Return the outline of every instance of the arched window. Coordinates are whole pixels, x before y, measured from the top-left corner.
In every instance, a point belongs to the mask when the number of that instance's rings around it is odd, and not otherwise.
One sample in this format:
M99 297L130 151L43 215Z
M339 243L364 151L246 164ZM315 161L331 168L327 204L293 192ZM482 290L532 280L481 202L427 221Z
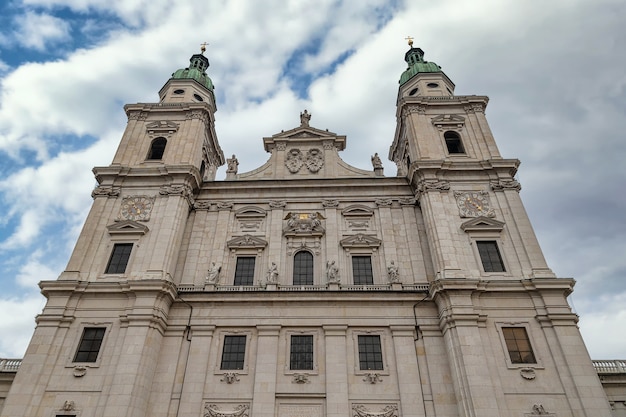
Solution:
M310 252L304 251L300 251L294 256L293 279L293 285L313 285L313 256Z
M167 141L164 137L160 137L153 140L151 146L149 154L147 159L152 160L161 160L163 156Z
M444 132L444 136L447 148L449 154L464 154L465 152L460 136L456 132L450 131Z

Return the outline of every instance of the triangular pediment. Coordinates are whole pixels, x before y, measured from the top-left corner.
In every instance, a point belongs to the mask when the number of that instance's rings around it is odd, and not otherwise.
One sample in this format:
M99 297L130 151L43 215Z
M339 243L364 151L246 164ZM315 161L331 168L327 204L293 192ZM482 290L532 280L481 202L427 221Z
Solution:
M259 237L257 237L246 234L246 235L236 237L232 239L227 242L227 247L231 249L238 248L257 248L255 249L264 248L268 245L267 241Z
M263 138L265 150L270 151L277 145L281 147L292 145L300 146L305 145L312 146L318 146L322 147L324 143L330 143L335 148L340 151L345 149L346 140L346 136L338 135L336 133L307 126L300 126L293 129L285 131L275 134L270 137Z
M373 236L362 234L352 235L341 240L340 243L343 248L358 248L369 247L367 248L379 247L382 241L379 239Z
M365 205L356 204L358 205L352 205L346 208L342 212L343 216L348 217L371 217L373 214L373 210Z
M435 117L431 120L432 124L440 129L448 129L461 128L465 123L465 118L459 115L449 114L441 115Z
M493 232L501 232L505 224L505 223L494 219L482 216L471 219L465 222L461 225L461 229L466 232L486 231Z
M149 228L145 225L141 223L131 220L123 220L125 221L120 221L107 226L109 234L114 235L129 235L133 234L138 235L143 235L149 231Z
M278 139L279 138L323 138L335 137L339 136L336 133L307 126L300 126L293 129L286 131L282 131L279 133L272 135L272 138Z

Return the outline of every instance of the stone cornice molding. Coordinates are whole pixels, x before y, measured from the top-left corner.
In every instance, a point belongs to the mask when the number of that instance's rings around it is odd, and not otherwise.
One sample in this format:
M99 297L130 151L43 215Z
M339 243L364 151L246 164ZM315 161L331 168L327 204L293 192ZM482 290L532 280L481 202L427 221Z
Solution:
M508 180L502 179L498 179L500 180L495 180L490 183L491 187L493 191L503 191L507 189L512 189L518 192L521 191L521 184L517 180L513 179Z
M92 198L105 197L112 197L116 198L120 195L121 189L120 187L106 186L98 185L100 186L95 187L91 194Z
M159 194L164 197L175 196L180 196L186 199L190 207L193 207L194 203L194 199L193 192L191 186L184 184L171 184L169 185L163 185L159 190Z

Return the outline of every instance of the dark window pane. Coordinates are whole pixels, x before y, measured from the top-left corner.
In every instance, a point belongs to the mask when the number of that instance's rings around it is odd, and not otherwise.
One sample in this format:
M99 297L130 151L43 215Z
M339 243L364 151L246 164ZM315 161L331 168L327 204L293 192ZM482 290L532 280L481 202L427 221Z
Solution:
M238 257L237 259L234 282L234 285L254 285L254 277L255 261L255 257Z
M512 363L537 363L533 353L527 333L525 328L521 327L503 327L502 329L510 359Z
M164 138L157 138L152 142L150 152L148 158L148 159L153 160L158 160L162 159L167 142L168 141Z
M108 264L105 273L110 274L121 274L125 272L131 252L133 244L131 243L122 243L118 244L115 244Z
M306 251L302 251L297 253L294 258L293 285L313 285L313 255Z
M313 335L299 335L297 336L291 336L290 366L291 370L313 370Z
M478 249L482 264L485 272L504 272L505 270L503 262L496 242L494 241L478 241L477 244Z
M105 332L105 328L88 328L90 327L84 329L74 360L74 362L96 362L98 356Z
M371 256L353 256L352 259L354 285L369 285L373 284L373 277L371 261Z
M454 132L445 132L444 136L447 148L449 154L463 154L465 153L460 136Z
M246 335L241 336L225 336L224 341L224 345L221 364L221 369L226 370L239 370L243 369L244 365L246 342Z
M381 345L380 336L376 335L372 336L368 335L359 335L358 339L360 370L384 370L383 365Z

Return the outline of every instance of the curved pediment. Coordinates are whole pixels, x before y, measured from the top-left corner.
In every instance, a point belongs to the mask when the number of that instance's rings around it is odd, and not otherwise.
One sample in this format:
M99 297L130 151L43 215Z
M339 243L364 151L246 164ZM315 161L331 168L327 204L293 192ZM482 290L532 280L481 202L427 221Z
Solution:
M371 208L361 204L356 204L345 208L342 212L342 215L346 217L371 217L374 212Z

